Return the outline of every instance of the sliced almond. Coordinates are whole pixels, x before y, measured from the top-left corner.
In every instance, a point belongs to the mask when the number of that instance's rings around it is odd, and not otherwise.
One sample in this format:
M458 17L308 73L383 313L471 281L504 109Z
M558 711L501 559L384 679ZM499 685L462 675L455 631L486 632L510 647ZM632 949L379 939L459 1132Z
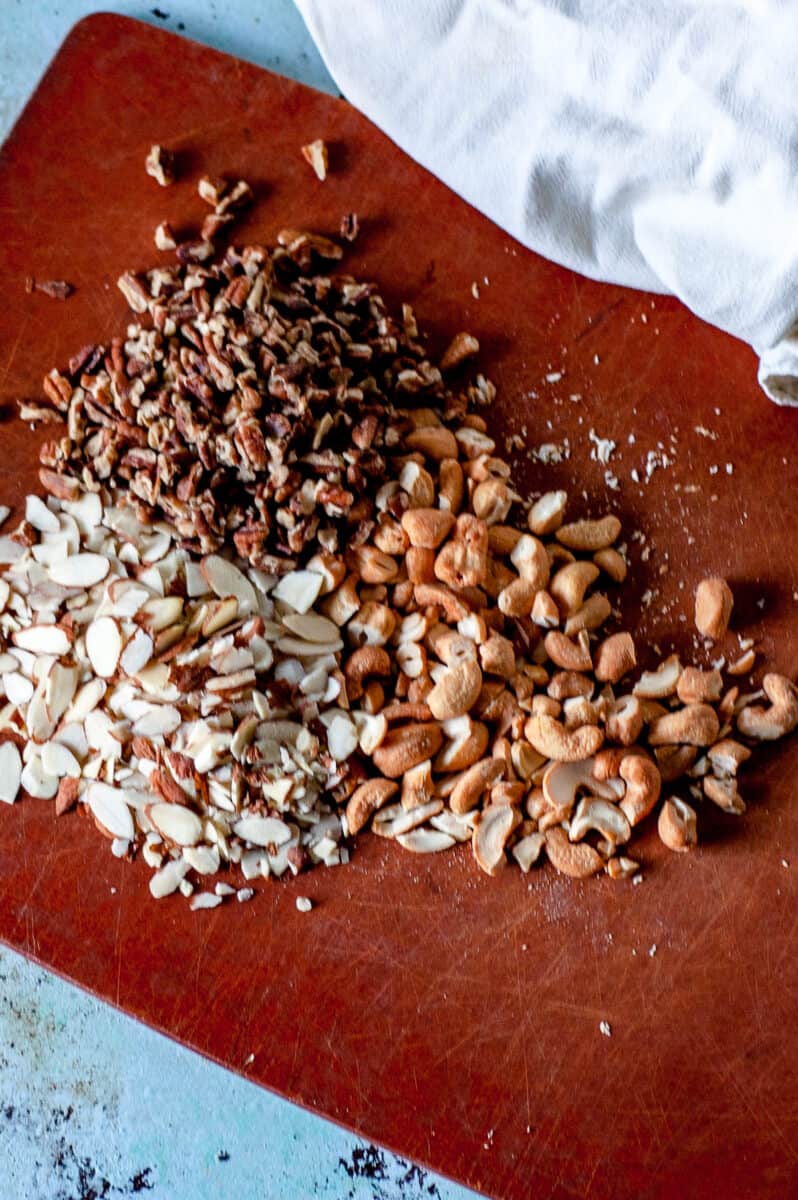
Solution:
M23 765L19 750L13 741L7 740L0 743L0 800L10 805L17 799L20 788Z
M202 560L201 570L213 592L222 599L234 596L238 602L239 609L242 613L257 610L257 600L254 587L246 577L233 563L217 555L210 555Z
M146 815L154 827L167 841L179 846L195 846L202 836L203 825L199 816L183 805L162 802L150 805L145 809Z
M273 598L286 604L299 613L307 613L319 596L323 582L323 576L316 572L308 570L301 570L288 573L281 578L272 593Z
M277 818L268 817L257 815L248 815L241 818L233 824L233 832L243 840L257 846L266 847L274 846L278 847L291 839L291 829L289 825Z
M92 553L77 553L67 558L62 562L52 564L49 568L50 579L61 586L87 590L106 578L110 569L110 561L103 555Z
M100 678L107 679L113 676L117 670L122 649L122 638L118 622L113 617L97 617L86 629L86 652L95 672Z
M93 781L87 788L84 798L98 825L107 836L131 841L135 834L133 819L123 791L100 781Z
M70 647L70 640L65 630L56 624L44 625L40 624L29 626L14 633L12 639L15 645L34 654L62 656L67 653Z
M123 672L129 676L137 675L147 664L153 655L154 647L153 638L145 628L138 628L125 645L120 658L120 664Z

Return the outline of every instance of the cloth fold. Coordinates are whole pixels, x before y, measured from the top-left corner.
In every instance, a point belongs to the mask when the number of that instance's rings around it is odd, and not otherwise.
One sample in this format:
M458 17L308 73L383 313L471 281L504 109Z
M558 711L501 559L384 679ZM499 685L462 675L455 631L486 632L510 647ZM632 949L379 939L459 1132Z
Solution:
M776 403L798 405L798 106L798 5L792 0L674 0L663 6L632 0L295 0L329 68L344 94L409 154L529 248L592 278L677 296L700 317L751 344L760 357L759 381Z

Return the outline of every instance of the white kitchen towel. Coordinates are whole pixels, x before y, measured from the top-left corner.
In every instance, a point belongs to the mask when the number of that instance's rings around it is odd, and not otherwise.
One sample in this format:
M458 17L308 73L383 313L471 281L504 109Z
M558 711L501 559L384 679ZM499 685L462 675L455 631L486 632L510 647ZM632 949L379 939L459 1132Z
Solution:
M752 344L760 357L759 382L776 403L798 405L798 42L798 0L422 0L295 0L332 73L345 95L409 154L528 247L592 278L678 296L700 317Z

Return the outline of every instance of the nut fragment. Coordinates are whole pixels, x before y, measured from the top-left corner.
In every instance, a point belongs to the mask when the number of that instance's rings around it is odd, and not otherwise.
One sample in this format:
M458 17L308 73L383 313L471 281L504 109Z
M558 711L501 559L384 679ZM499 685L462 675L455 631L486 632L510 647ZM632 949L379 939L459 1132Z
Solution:
M353 834L359 832L366 824L374 813L384 806L391 797L396 794L400 786L392 780L387 779L373 778L362 784L354 791L347 804L346 813L348 831Z
M320 182L326 180L328 169L328 149L326 143L321 139L316 139L300 148L304 159L313 169Z
M474 857L481 870L492 877L507 864L505 850L510 836L521 820L520 812L508 805L496 804L485 809L480 813L472 838L472 846Z
M172 152L157 144L152 144L145 161L145 167L146 173L156 180L164 188L174 182L174 156Z
M701 581L696 589L695 606L695 623L699 633L712 640L719 640L727 630L733 605L733 595L726 581L720 577L710 577Z
M771 703L768 708L750 705L743 708L737 715L737 726L742 735L761 740L772 740L786 735L794 730L798 724L798 690L795 685L785 677L774 673L764 675L762 683L763 690Z

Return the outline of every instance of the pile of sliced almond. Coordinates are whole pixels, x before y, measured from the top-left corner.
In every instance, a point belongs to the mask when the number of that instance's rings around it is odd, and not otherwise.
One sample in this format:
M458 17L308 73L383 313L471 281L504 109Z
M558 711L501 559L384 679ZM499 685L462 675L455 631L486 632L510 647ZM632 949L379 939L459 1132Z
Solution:
M24 520L11 537L0 537L0 669L6 704L0 715L0 800L13 801L21 791L89 812L119 857L142 850L156 897L181 889L196 907L212 907L236 891L226 882L202 883L234 863L248 880L347 860L345 840L366 828L414 853L433 853L469 841L478 866L491 876L512 860L524 871L545 857L564 875L629 877L640 867L628 848L638 824L655 820L663 843L677 852L695 845L701 804L743 812L736 776L758 740L783 736L798 725L798 691L787 678L766 673L760 690L744 694L718 670L683 665L675 655L642 673L632 632L606 632L628 571L617 516L569 520L565 491L523 500L480 412L495 395L487 380L452 384L479 348L475 337L459 333L436 366L428 360L410 308L393 320L374 287L346 276L308 274L339 259L340 247L319 236L285 230L271 256L262 246L227 252L219 264L193 262L120 281L133 309L153 322L78 357L67 375L51 371L44 390L68 430L43 450L45 499L29 496ZM696 625L710 641L723 638L732 612L732 593L714 577L697 590ZM731 675L751 672L755 654L747 644Z

